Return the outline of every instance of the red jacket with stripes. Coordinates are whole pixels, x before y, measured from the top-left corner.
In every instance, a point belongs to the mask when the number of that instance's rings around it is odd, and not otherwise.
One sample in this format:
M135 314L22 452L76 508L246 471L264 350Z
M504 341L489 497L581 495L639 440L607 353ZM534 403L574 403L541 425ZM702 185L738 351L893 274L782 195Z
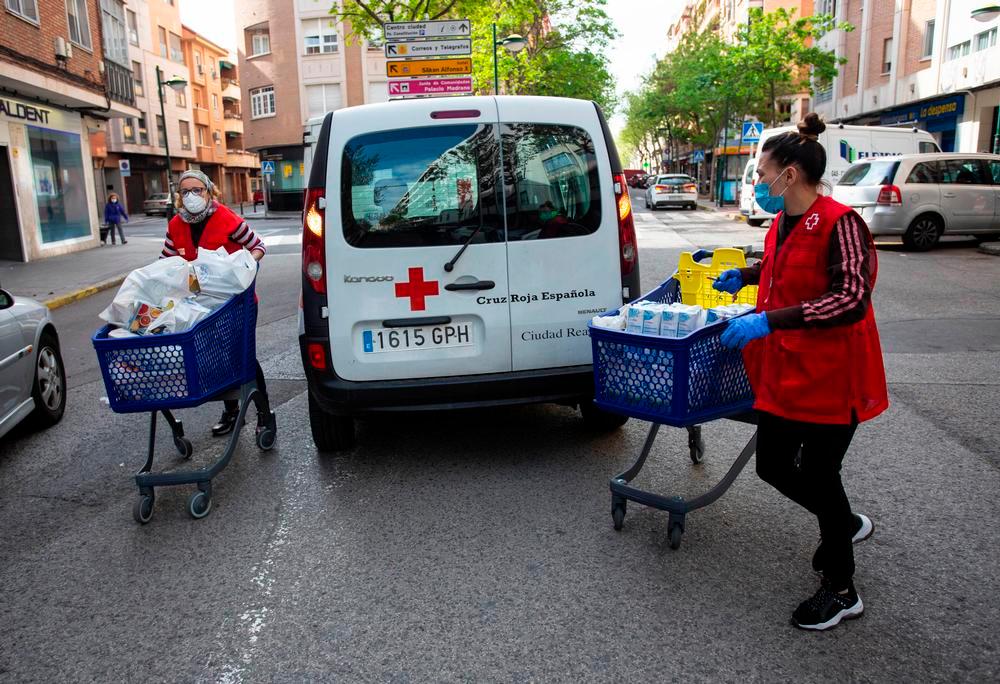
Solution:
M219 204L216 210L208 219L198 245L193 244L190 226L179 215L175 215L168 224L167 236L180 256L189 261L197 259L197 247L213 250L224 247L228 253L234 253L244 248L242 244L232 239L233 232L243 223L243 219L237 215L225 205Z
M744 351L747 368L755 394L755 408L793 420L815 423L838 424L867 421L889 407L880 341L872 307L868 306L863 319L847 325L774 330L770 335L750 343ZM838 220L853 210L828 197L820 196L802 217L776 254L778 218L774 220L766 238L758 292L757 312L765 312L798 305L821 297L830 290L829 249L831 234ZM871 261L869 284L873 288L877 277L877 259L871 234L864 229ZM859 257L846 254L845 259Z

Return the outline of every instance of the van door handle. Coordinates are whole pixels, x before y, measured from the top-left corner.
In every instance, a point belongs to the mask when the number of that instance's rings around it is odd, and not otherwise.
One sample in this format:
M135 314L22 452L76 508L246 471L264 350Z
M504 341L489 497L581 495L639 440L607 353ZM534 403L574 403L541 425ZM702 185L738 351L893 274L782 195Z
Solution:
M491 280L479 280L479 281L464 283L452 283L445 286L445 290L452 291L488 290L492 289L496 286L495 282Z
M955 198L956 196L956 194L952 193L943 193L943 197L948 198Z
M445 325L451 323L452 319L450 316L438 316L436 317L406 318L394 319L390 319L382 321L383 327L390 328L413 327L426 326Z

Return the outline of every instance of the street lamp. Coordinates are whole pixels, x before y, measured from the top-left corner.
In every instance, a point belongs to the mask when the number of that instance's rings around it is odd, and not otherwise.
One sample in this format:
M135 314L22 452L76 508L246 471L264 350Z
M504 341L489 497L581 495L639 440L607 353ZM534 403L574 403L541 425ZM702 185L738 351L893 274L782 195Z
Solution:
M494 86L494 91L497 96L499 92L497 46L503 46L510 54L516 54L526 47L527 43L526 39L518 34L512 34L498 42L497 37L497 28L495 22L492 26L493 44Z
M1000 16L1000 6L996 5L989 5L971 11L970 16L980 22L989 22ZM995 127L992 150L993 154L1000 154L1000 107L998 107L997 122Z
M171 177L172 167L169 148L169 139L165 114L164 99L164 91L163 86L168 86L176 92L182 92L187 85L187 81L182 78L176 76L168 80L163 80L163 73L158 65L155 69L157 81L157 88L161 113L161 117L164 127L164 142L167 166L168 197L167 214L168 220L173 217L173 199L174 195Z

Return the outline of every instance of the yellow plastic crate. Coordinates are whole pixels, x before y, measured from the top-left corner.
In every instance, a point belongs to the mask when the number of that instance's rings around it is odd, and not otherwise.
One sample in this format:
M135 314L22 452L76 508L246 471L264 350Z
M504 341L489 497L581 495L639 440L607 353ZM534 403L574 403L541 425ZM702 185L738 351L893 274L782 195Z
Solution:
M746 267L746 259L743 251L736 248L719 248L713 251L711 262L704 264L694 261L691 252L683 252L680 256L676 277L680 284L682 303L687 304L696 304L705 308L734 303L742 303L756 305L758 286L743 287L735 297L728 293L715 290L711 281L728 269Z

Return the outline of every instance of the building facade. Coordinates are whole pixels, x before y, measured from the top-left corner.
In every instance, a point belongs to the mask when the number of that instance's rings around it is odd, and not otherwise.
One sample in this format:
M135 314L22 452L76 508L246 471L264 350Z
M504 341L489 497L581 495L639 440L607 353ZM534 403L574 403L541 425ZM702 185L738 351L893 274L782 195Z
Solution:
M829 120L850 123L916 127L931 132L944 151L992 151L1000 101L1000 48L997 43L1000 12L982 22L972 17L972 11L984 5L960 0L817 0L818 7L857 27L851 33L836 31L824 36L820 44L848 60L830 88L816 94L815 108Z
M131 74L123 59L123 3L115 0L5 0L0 13L0 217L0 259L29 261L97 246L106 185L102 173L107 161L107 122L112 119L136 114Z
M338 108L387 100L385 61L381 45L375 41L354 41L348 46L345 41L345 28L329 16L330 3L324 0L236 0L238 54L243 118L243 142L245 149L258 153L261 160L274 161L275 173L259 182L265 182L270 208L277 210L299 210L302 206L302 194L306 184L303 135L308 122Z

